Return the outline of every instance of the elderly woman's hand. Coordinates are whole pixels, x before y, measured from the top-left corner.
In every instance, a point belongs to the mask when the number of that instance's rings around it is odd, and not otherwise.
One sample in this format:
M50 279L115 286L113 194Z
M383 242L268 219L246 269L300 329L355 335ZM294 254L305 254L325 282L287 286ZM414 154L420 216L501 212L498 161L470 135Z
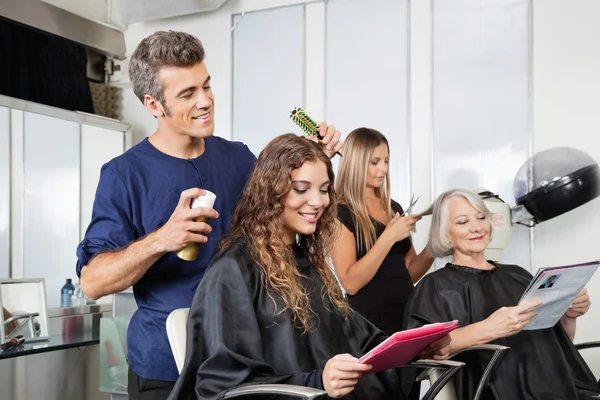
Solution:
M503 307L499 309L491 315L485 320L484 320L487 326L488 336L492 337L495 339L511 336L520 332L533 318L536 314L536 311L532 310L535 307L539 306L542 302L538 300L529 300L531 301L512 307Z
M564 316L571 319L580 317L581 316L588 312L591 305L591 302L588 294L587 293L587 289L584 288L577 297L574 301L572 306L565 312Z

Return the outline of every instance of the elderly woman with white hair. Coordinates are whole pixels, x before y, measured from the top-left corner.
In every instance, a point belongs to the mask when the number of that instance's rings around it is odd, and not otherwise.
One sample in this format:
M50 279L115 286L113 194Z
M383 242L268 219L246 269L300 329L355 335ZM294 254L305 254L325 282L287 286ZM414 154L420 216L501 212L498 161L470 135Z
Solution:
M452 190L442 194L434 203L428 250L435 257L452 256L452 261L443 268L427 275L419 282L407 304L404 323L405 328L413 328L434 322L458 320L461 327L451 333L451 354L472 346L491 342L512 348L490 378L490 384L482 398L500 400L566 400L591 399L600 389L592 373L572 343L575 329L575 318L587 312L591 303L583 291L560 321L552 328L536 330L522 330L535 314L534 308L540 304L536 301L516 305L533 277L529 272L517 265L506 265L486 260L484 252L492 237L491 213L477 194L466 190ZM460 400L472 399L481 375L491 356L486 352L463 353L468 367L455 382Z

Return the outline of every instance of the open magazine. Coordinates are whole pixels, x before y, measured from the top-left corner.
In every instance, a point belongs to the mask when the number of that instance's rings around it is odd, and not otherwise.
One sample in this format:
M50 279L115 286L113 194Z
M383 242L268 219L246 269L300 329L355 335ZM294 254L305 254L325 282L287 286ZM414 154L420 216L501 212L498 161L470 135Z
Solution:
M359 363L372 365L372 369L363 373L364 375L402 366L410 362L424 349L430 344L458 327L458 320L453 321L429 324L418 328L396 332L366 354L357 361Z
M580 292L585 287L600 265L600 261L584 263L564 266L543 268L539 269L537 273L528 286L519 302L519 304L532 300L541 300L542 304L534 309L537 313L535 317L525 326L524 330L532 330L549 328L555 325L572 304Z

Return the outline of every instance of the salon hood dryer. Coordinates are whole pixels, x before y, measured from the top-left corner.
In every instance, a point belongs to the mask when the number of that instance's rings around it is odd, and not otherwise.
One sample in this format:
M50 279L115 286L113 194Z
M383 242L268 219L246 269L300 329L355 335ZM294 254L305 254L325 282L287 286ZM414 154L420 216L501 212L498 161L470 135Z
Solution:
M600 195L600 168L594 159L581 150L569 147L555 147L536 154L523 164L518 171L513 184L513 193L517 204L513 209L513 222L529 226L533 226L568 212L594 199Z
M498 261L502 252L509 242L513 224L518 224L530 227L568 212L594 199L600 195L600 168L593 158L581 150L568 147L556 147L537 153L523 164L518 171L513 183L513 189L516 205L512 207L497 195L485 189L478 189L477 192L492 214L492 239L485 251L486 259Z

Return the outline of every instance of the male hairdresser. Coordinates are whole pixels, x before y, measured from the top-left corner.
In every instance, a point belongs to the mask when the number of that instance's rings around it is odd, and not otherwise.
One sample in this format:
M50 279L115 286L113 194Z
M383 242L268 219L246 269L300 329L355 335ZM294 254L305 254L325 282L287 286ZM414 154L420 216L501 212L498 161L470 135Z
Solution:
M256 158L243 143L229 141L214 136L214 99L201 41L185 32L157 32L142 40L130 58L129 73L133 91L158 122L158 129L151 136L103 166L93 208L92 220L77 250L78 259L77 268L83 291L92 299L124 290L132 285L138 308L130 322L128 330L129 392L130 400L166 399L179 375L167 338L165 324L168 314L175 309L190 306L196 288L207 266L217 251L217 244L225 232L239 196L254 165ZM325 152L332 157L341 147L340 132L322 122L320 127ZM205 193L203 189L214 193L217 197L213 208L190 208L191 200ZM185 261L175 254L190 243L200 243L199 253L195 261ZM208 217L208 222L194 222L197 217Z

